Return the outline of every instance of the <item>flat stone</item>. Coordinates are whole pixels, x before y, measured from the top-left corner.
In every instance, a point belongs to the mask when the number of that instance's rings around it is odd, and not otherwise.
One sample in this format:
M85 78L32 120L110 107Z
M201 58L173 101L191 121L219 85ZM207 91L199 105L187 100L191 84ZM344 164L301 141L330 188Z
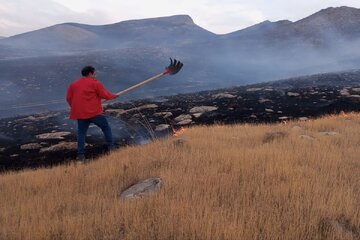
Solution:
M192 118L192 116L188 114L182 114L180 115L174 119L176 122L180 122L186 120L191 120Z
M314 140L315 138L312 137L307 135L300 135L299 138L302 139L310 140Z
M120 194L120 198L124 200L135 199L141 198L160 191L162 181L160 177L154 177L145 180L133 185L124 191Z
M353 88L351 89L355 92L360 92L360 88Z
M184 125L188 125L192 123L192 120L191 119L188 119L181 121L176 124L180 126Z
M339 133L338 132L330 131L328 132L320 132L319 134L323 136L332 136L339 135Z
M0 152L5 152L6 148L0 148Z
M265 109L265 111L269 113L273 113L275 111L271 109Z
M290 118L286 116L282 116L282 117L277 118L280 120L288 120Z
M232 99L230 98L236 98L236 96L228 93L217 93L219 94L215 94L211 96L216 99L228 98Z
M25 144L20 146L20 149L23 150L34 150L42 148L42 145L38 143L28 143L30 144Z
M349 96L350 94L348 89L345 88L340 91L340 95L345 96Z
M72 133L68 132L54 132L50 133L47 133L36 135L36 138L41 139L64 139L64 137L69 135Z
M196 118L198 118L202 115L204 114L202 113L193 113L195 114L191 114Z
M250 88L246 89L247 92L251 92L260 91L263 89L261 88Z
M42 114L33 116L33 115L23 118L15 120L14 122L18 123L25 122L39 121L43 121L48 119L52 117L55 117L61 114L59 113L44 113Z
M161 131L169 129L170 125L168 124L159 124L161 125L157 125L155 129L155 131Z
M76 150L77 148L77 143L75 142L61 142L59 143L46 148L42 148L40 149L40 153L47 152L61 151L66 150Z
M202 113L214 111L218 109L218 107L210 106L196 106L198 107L191 108L189 112L192 113Z
M160 117L167 118L173 116L172 112L158 112L160 113L155 113L154 116L156 117Z
M299 120L302 121L306 121L310 119L306 117L305 117L300 117Z
M272 102L270 99L264 99L262 98L258 100L259 103Z
M139 110L150 109L158 108L158 105L154 104L146 104L144 105L130 109L126 110L126 112L139 111Z
M288 92L287 95L289 96L296 97L301 95L298 93L292 92Z

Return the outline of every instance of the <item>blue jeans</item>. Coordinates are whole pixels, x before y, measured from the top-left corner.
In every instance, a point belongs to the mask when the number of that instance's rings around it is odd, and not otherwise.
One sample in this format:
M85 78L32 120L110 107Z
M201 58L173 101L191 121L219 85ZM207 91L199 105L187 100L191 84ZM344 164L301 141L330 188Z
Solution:
M112 132L107 120L105 116L103 115L98 115L94 117L87 119L79 119L77 120L78 124L78 129L77 148L78 146L77 154L80 155L84 155L85 153L85 142L86 134L90 124L93 123L99 127L102 131L104 134L106 142L108 149L112 149L113 147L113 143Z

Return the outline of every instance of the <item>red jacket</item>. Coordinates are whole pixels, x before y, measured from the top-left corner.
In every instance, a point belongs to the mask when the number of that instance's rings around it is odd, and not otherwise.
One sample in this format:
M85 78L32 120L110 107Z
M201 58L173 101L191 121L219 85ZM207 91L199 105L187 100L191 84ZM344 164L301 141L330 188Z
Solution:
M101 83L97 80L92 78L87 77L83 77L78 80L74 82L68 87L66 99L71 108L70 115L70 119L86 119L91 118L103 113L103 109L101 104L101 100L104 99L110 100L115 98L118 96L107 91Z

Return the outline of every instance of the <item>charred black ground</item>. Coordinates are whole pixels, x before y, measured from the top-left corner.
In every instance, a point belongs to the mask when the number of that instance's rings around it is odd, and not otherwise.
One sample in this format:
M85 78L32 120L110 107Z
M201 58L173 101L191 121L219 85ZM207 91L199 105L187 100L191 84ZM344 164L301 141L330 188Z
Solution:
M172 131L183 126L220 123L227 124L250 122L256 123L285 121L299 118L303 120L331 113L354 111L360 111L360 71L349 71L340 73L322 74L286 80L233 88L187 94L123 103L116 103L106 106L106 111L113 130L114 137L117 147L123 147L128 145L148 143L151 139L171 135ZM70 163L76 156L76 123L68 119L68 111L58 111L4 119L0 119L0 167L1 171L48 166L64 163ZM107 152L103 147L103 136L99 129L90 127L87 139L87 156L94 158Z

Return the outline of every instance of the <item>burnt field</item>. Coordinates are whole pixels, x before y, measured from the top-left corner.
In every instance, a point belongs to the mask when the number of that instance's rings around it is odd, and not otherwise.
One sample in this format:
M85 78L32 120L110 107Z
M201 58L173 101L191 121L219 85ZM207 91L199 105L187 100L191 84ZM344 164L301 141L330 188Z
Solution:
M131 145L145 144L155 139L171 135L180 128L195 125L277 122L297 119L305 121L322 115L360 110L360 92L359 71L317 75L293 79L239 87L150 99L140 100L124 103L110 103L105 107L107 116L112 128L115 142L118 148ZM76 122L69 120L67 111L57 111L3 119L0 120L0 171L17 170L28 168L34 168L72 162L76 155ZM97 127L90 127L87 138L87 157L95 158L107 152L103 145L103 135Z

